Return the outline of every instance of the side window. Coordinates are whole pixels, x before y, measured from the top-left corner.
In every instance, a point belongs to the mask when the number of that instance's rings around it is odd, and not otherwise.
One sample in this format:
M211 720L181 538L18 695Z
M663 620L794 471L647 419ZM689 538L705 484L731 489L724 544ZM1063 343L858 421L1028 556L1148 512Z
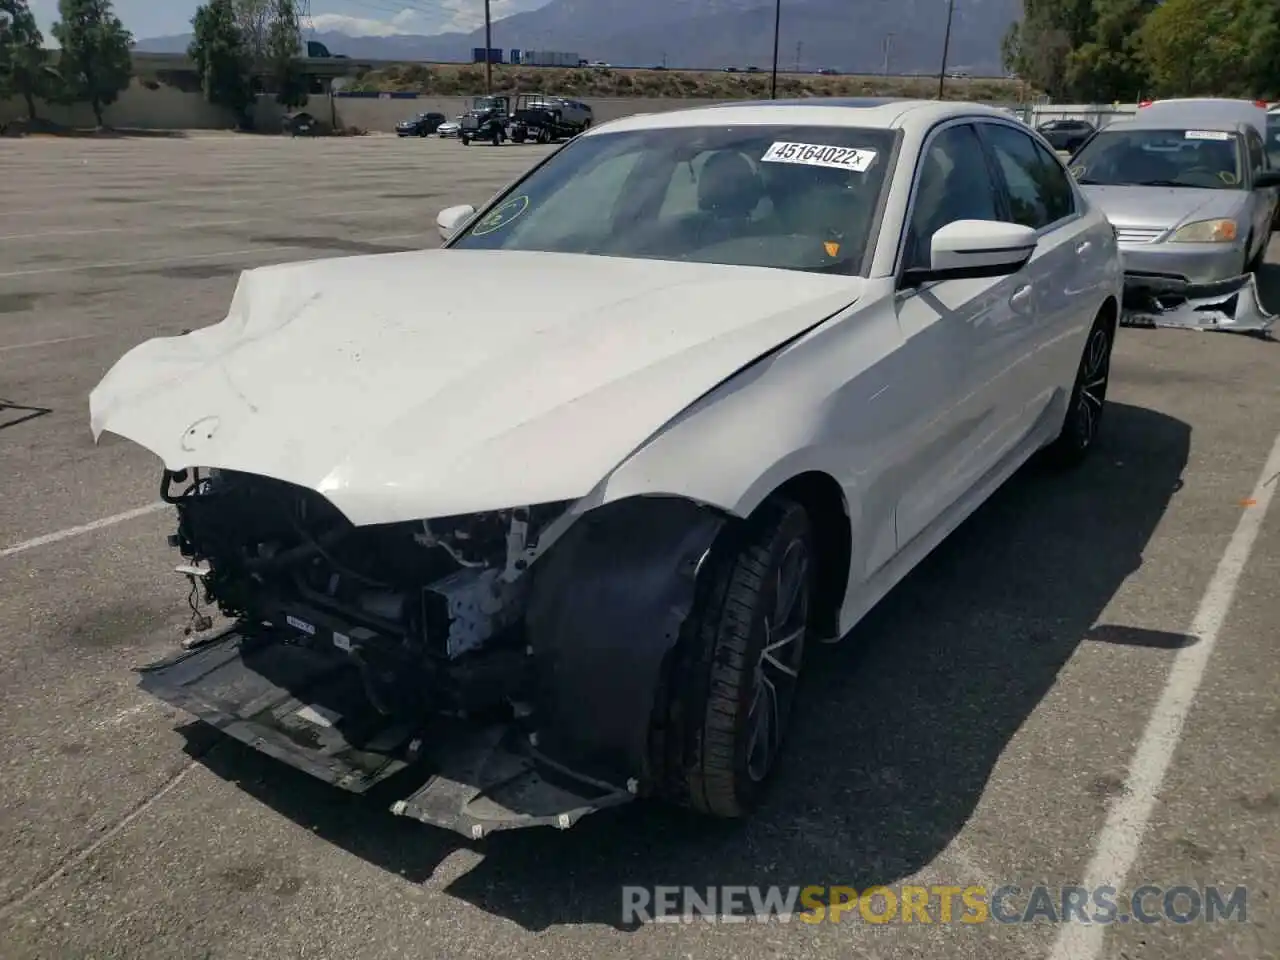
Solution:
M1074 213L1074 198L1071 185L1060 164L1033 140L1021 132L1001 125L984 125L984 134L989 141L1008 188L1012 221L1038 230Z
M1264 146L1259 136L1253 129L1249 129L1246 134L1246 139L1249 157L1249 165L1252 171L1257 172L1266 168L1266 158Z
M996 191L981 143L971 125L965 124L947 128L935 136L925 149L918 176L904 254L904 268L926 268L930 261L930 241L937 230L955 221L965 219L998 220Z

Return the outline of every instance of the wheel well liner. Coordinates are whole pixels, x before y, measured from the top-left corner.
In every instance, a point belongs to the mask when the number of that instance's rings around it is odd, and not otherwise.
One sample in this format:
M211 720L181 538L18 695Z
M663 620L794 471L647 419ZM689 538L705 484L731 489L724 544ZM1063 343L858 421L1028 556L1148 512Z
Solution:
M1114 339L1117 330L1119 319L1119 304L1114 296L1108 296L1100 308L1099 314L1107 319L1109 326L1111 335Z
M820 636L835 637L839 630L840 614L847 587L852 554L852 532L848 508L841 485L828 474L816 470L797 475L778 488L771 496L781 496L794 500L806 509L811 522L818 559L818 566L814 597L813 626Z
M647 780L649 733L655 705L659 700L668 653L676 646L695 601L695 586L702 561L730 516L679 496L643 496L608 503L585 514L534 565L525 622L534 665L540 751L568 767L618 785L631 778Z

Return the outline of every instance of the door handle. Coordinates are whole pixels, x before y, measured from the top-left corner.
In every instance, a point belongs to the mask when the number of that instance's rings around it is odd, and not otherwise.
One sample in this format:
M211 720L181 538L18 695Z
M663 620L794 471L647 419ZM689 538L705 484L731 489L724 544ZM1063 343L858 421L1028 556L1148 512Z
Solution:
M1010 297L1008 302L1013 309L1021 311L1026 309L1030 304L1033 287L1029 284L1024 284L1016 290Z
M1077 255L1083 255L1091 249L1092 245L1091 241L1084 241L1075 247Z

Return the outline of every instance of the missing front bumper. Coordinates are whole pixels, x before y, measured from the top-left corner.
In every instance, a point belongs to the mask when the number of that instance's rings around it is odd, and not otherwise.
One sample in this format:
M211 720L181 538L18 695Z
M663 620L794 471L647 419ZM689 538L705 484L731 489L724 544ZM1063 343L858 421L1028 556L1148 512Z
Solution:
M1206 284L1192 284L1173 278L1138 275L1126 275L1121 325L1137 327L1164 327L1242 333L1269 338L1277 316L1268 312L1262 304L1254 274L1250 274Z
M340 652L250 637L234 629L204 644L140 670L140 687L158 699L179 708L254 749L344 790L363 795L385 781L389 789L403 780L405 792L392 806L392 811L475 839L492 832L535 826L570 827L587 814L634 799L630 790L574 774L540 756L522 733L510 724L483 726L440 718L421 725L387 719L370 705L357 671Z

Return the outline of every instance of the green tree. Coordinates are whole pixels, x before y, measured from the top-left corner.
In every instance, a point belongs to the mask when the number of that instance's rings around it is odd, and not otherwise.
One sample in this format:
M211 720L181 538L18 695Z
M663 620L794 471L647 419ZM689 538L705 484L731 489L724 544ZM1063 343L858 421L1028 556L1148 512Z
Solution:
M1280 14L1274 0L1166 0L1147 16L1139 37L1139 49L1157 95L1255 97L1277 92L1280 67Z
M0 0L0 98L17 96L24 100L30 120L35 120L37 116L36 98L47 98L54 90L57 75L53 70L48 51L43 48L44 39L26 0Z
M59 0L60 19L53 27L53 33L61 47L58 72L61 77L64 97L70 102L88 102L99 126L103 126L103 109L116 101L120 92L128 87L132 74L131 48L133 39L114 12L111 0Z
M267 40L269 28L275 9L275 0L233 0L235 20L240 32L242 44L252 64L259 68L267 60Z
M187 52L196 65L201 79L203 93L208 102L232 111L241 127L246 125L250 106L254 100L250 79L250 63L236 19L233 0L211 0L197 9L193 21L193 39Z
M1140 33L1146 18L1159 4L1159 0L1094 0L1093 7L1094 20L1089 38L1070 53L1067 64L1067 84L1074 96L1088 102L1137 99L1149 85L1146 66L1140 51Z
M1055 101L1070 97L1067 75L1068 61L1072 51L1087 39L1087 27L1080 25L1082 4L1077 0L1070 0L1066 3L1056 3L1051 0L1024 0L1024 15L1022 20L1011 25L1001 44L1005 67L1033 86L1044 91Z
M269 69L276 91L276 101L287 108L299 108L308 102L307 80L298 55L301 49L301 34L298 12L293 0L277 0L267 34L267 54Z

